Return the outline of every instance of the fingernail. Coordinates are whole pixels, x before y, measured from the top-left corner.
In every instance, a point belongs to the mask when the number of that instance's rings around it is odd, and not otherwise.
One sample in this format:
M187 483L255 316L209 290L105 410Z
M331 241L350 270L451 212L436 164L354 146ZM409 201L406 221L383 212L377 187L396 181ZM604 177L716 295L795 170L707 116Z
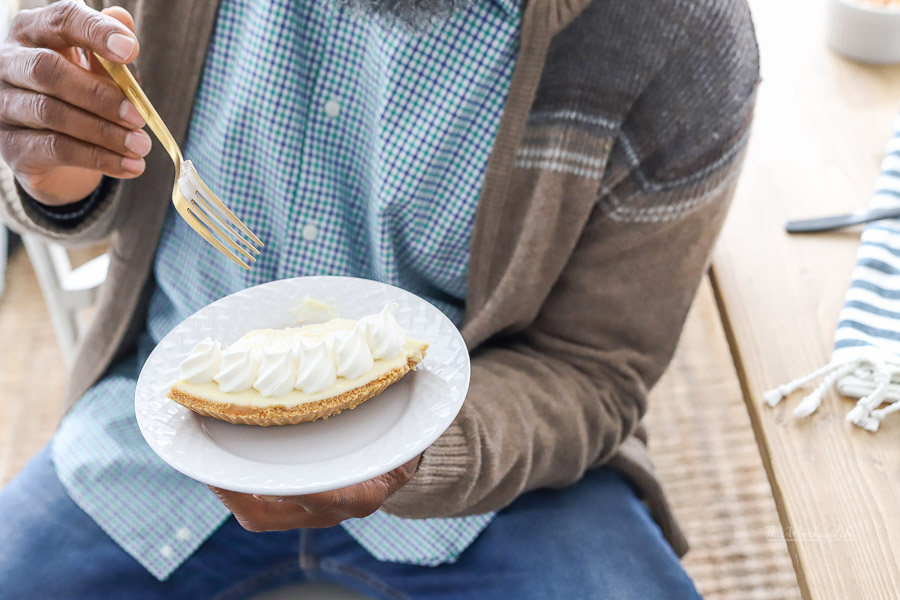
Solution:
M129 132L125 139L125 145L129 150L142 157L147 155L151 148L151 139L146 133L140 130Z
M124 100L120 107L119 114L120 118L137 128L143 127L146 123L144 119L130 101Z
M122 161L122 165L123 169L131 173L138 174L142 173L145 167L145 161L141 159L124 158Z
M269 503L276 502L283 502L285 498L281 497L265 495L253 494L253 497L260 501Z
M135 42L131 37L118 33L114 33L107 38L107 47L113 54L123 61L129 59L135 48Z

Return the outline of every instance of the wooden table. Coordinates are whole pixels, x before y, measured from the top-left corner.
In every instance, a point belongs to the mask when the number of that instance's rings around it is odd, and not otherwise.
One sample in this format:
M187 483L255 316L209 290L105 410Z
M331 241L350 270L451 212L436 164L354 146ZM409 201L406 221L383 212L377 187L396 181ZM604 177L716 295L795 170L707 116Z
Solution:
M900 67L867 67L840 58L824 47L824 1L751 0L762 56L763 77L750 147L738 194L714 256L712 276L718 302L757 439L779 509L783 531L759 533L786 537L803 596L820 599L900 599L900 415L886 420L877 435L858 429L843 420L854 402L830 392L815 415L799 421L791 413L803 393L794 393L773 410L761 402L765 391L828 363L837 318L849 280L859 239L859 230L811 236L789 236L783 232L784 220L848 212L867 205L900 101Z

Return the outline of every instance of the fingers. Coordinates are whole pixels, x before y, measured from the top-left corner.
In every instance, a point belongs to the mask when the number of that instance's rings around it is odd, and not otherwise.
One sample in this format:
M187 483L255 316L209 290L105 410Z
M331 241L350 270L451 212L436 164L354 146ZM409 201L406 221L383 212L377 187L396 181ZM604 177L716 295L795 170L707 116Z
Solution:
M124 25L131 31L134 32L135 28L134 20L131 14L125 9L118 6L104 8L101 12L103 14L111 17L117 20Z
M341 515L345 518L363 518L377 511L387 496L387 489L376 479L333 491L284 498L285 503L291 503L301 506L311 515Z
M135 27L133 18L128 11L120 7L110 7L105 9L101 12L118 20L131 30L134 31ZM87 64L80 62L85 68L103 77L107 77L107 72L93 53L84 53L84 60ZM139 73L133 68L132 72L141 84L141 79Z
M129 63L137 57L139 52L139 45L136 37L128 26L133 27L133 21L123 8L103 14L82 4L71 1L53 3L48 7L23 11L18 14L12 24L10 36L24 45L36 48L60 49L75 46L94 53L114 62Z
M276 497L266 497L267 502L272 498L280 498L284 501L298 504L311 514L326 514L331 513L344 514L349 518L361 518L369 515L378 510L387 498L411 479L415 472L422 456L418 455L405 464L376 478L337 490L298 496Z
M245 494L209 487L235 515L240 524L249 531L271 531L301 528L315 528L330 527L350 518L363 518L377 511L390 495L409 481L415 472L420 459L421 454L397 469L373 479L333 491L295 496L261 496Z
M370 515L379 508L383 500L374 495L359 494L355 486L332 492L301 496L276 497L266 496L259 497L221 489L209 487L231 511L242 526L249 531L277 531L301 528L319 528L332 527L349 518L360 518Z
M41 8L21 12L15 19L8 37L0 46L0 153L33 196L55 204L64 204L81 198L91 182L98 180L101 174L122 178L132 178L144 171L144 158L150 148L150 138L139 129L146 123L107 74L94 70L88 57L95 53L110 61L128 64L139 55L139 45L133 32L134 22L130 14L122 8L111 8L101 13L73 1L63 1ZM62 185L64 176L73 178L71 186Z
M291 502L268 502L260 500L251 495L228 491L210 486L210 488L233 513L238 521L246 530L255 532L270 531L280 531L301 528L323 528L335 526L348 517L332 514L313 515L308 512L303 507Z
M148 154L151 147L150 138L145 132L122 127L85 111L80 110L53 97L19 89L10 89L4 96L4 102L0 104L0 122L20 128L43 129L52 130L106 149L126 157L141 158Z
M0 131L0 150L4 159L17 174L26 174L40 172L62 166L84 168L118 178L133 178L143 172L146 164L142 158L125 157L107 149L54 131L3 127Z
M0 61L0 79L9 86L52 96L122 126L134 128L144 126L143 120L118 87L111 79L88 71L74 64L57 52L44 49L16 48L6 50Z

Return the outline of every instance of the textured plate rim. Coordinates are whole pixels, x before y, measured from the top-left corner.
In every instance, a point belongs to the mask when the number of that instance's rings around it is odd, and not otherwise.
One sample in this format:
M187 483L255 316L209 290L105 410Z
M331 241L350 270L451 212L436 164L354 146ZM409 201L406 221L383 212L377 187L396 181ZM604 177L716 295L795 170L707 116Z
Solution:
M305 276L276 280L249 287L221 298L198 310L173 328L155 347L142 367L137 383L134 400L136 417L143 438L157 456L174 469L190 478L208 485L243 493L295 495L330 491L365 481L390 471L404 464L431 446L449 427L460 411L467 395L471 377L471 364L464 340L458 329L443 312L426 300L413 293L393 285L361 278L337 276ZM458 401L452 402L450 412L444 422L440 422L432 434L421 437L417 443L404 453L393 460L384 463L369 471L352 476L336 477L334 481L300 485L288 482L274 486L259 485L252 483L246 484L210 476L202 471L179 464L173 455L164 451L154 443L158 436L149 430L147 421L151 418L151 408L142 406L142 390L147 384L147 368L158 351L163 348L191 322L206 313L214 311L237 296L260 293L263 288L291 285L301 281L312 284L322 280L340 280L346 282L357 282L367 286L378 286L389 289L398 294L407 296L424 305L437 317L448 325L456 342L463 351L459 355L463 360L462 379L456 387L460 390ZM196 420L197 426L202 427L202 417L164 397L164 403L170 403L185 412L187 419ZM235 461L260 464L256 461L233 454L229 454ZM284 469L303 469L305 465L285 464Z

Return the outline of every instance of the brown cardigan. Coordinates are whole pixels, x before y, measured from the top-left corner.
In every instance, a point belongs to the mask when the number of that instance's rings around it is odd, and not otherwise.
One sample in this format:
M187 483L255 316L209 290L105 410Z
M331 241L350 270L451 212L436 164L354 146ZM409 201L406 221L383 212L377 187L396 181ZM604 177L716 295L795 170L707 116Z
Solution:
M525 8L518 60L479 202L472 239L463 335L472 354L472 386L458 419L424 455L414 479L386 502L386 511L413 518L474 514L504 507L528 489L571 485L588 469L606 463L629 475L672 545L681 555L687 547L654 475L640 421L646 409L646 394L667 365L729 204L747 135L758 75L757 52L747 7L739 0L530 0ZM12 227L71 245L111 239L111 262L94 321L81 344L67 384L68 407L102 376L116 356L133 350L134 333L144 326L154 253L170 198L174 169L157 143L141 178L118 184L86 220L68 229L46 218L18 195L10 169L0 163L0 211ZM138 62L146 91L178 140L185 135L218 5L210 0L120 0L135 17L143 51Z

